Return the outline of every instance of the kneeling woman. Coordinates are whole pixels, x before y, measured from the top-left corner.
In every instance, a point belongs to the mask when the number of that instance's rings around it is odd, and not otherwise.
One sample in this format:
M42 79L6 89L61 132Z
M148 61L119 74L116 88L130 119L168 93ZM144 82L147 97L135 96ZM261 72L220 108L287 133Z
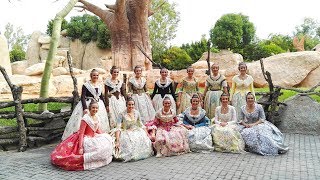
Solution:
M115 136L115 151L114 155L116 159L122 160L126 162L129 161L133 161L147 158L153 155L152 143L147 134L146 128L142 123L140 115L138 111L134 109L135 102L132 98L128 98L127 105L127 110L120 115L119 121L117 125Z
M261 105L255 103L255 97L250 91L246 96L246 105L241 107L240 123L244 126L244 129L240 132L245 142L248 147L249 151L263 155L276 155L284 153L288 151L288 147L284 145L284 140L283 135L276 126L265 120L265 114L263 109Z
M152 130L152 139L155 139L154 146L157 152L157 157L177 155L189 152L189 146L187 136L187 130L183 126L178 123L179 122L175 112L171 108L171 101L169 97L165 97L163 101L163 108L157 111L155 120L147 126L154 126L157 128Z
M218 106L215 111L215 119L214 117L215 124L214 124L212 133L214 141L215 150L217 151L224 152L239 153L244 152L244 142L239 131L239 129L237 123L237 119L236 110L233 106L229 105L228 106L229 100L229 95L224 93L220 96L221 106Z
M208 127L210 121L206 115L206 111L199 106L200 100L199 96L195 93L190 100L191 104L191 107L187 108L184 112L183 123L186 128L189 129L188 134L189 145L191 150L191 151L198 152L204 151L205 152L212 151L214 150L211 133L211 128Z
M84 170L93 169L109 164L112 160L112 153L113 147L112 138L109 134L101 133L101 123L99 118L100 117L96 115L99 108L97 102L92 101L89 106L89 114L84 115L81 121L80 129L75 133L70 136L59 144L54 150L51 154L51 163L63 169L68 170Z

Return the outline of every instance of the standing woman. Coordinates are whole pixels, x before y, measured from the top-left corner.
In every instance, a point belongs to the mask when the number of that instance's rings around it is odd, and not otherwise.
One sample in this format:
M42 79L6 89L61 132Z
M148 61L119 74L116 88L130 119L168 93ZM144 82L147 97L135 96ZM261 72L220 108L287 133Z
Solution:
M104 98L102 94L102 90L103 86L102 85L99 81L99 72L95 69L93 69L90 74L90 76L91 80L83 84L82 89L81 97L80 101L75 108L67 124L62 137L62 141L68 137L75 132L79 130L82 116L89 112L88 107L88 106L92 100L96 101L99 105L99 109L97 113L101 122L101 128L102 132L107 132L110 130L110 126L106 109Z
M188 76L182 79L181 86L181 88L178 94L177 106L178 110L177 109L177 114L179 114L185 111L186 108L190 107L190 101L193 94L197 94L200 95L198 85L198 83L195 77L193 77L194 72L194 68L190 66L190 67L187 68L187 72Z
M164 98L165 97L169 97L172 103L172 107L171 108L176 112L175 94L173 86L173 82L170 78L166 77L168 76L168 70L165 68L161 68L160 72L161 76L160 79L156 80L153 92L151 96L153 103L155 111L157 111L163 107L162 103Z
M204 97L205 97L204 102L204 108L207 113L208 118L212 119L215 115L215 111L216 107L220 105L220 97L223 92L227 94L228 94L227 85L227 83L224 76L220 74L219 73L219 65L217 64L212 64L211 68L212 74L206 80L205 84Z
M255 103L255 98L252 92L248 92L246 96L245 95L246 101L246 105L242 106L241 109L240 120L240 124L244 127L241 132L241 134L250 152L252 152L263 155L276 155L284 153L288 151L288 146L284 145L284 140L283 135L276 126L269 122L265 118L265 114L263 108L260 104Z
M146 127L142 124L140 114L137 110L134 109L135 106L133 98L128 98L127 103L127 107L126 111L121 114L118 122L115 134L115 158L125 161L125 162L130 161L134 161L147 158L153 155L152 143L148 136L147 132Z
M51 154L51 163L63 169L68 170L86 170L95 169L102 166L109 164L112 160L112 156L113 144L112 137L106 133L102 133L101 128L101 122L97 113L99 109L98 103L92 100L89 106L89 112L84 115L81 121L80 129L75 133L71 135L59 144L54 150Z
M155 111L152 104L146 85L146 80L142 75L142 67L138 65L134 69L135 76L130 78L128 82L128 92L129 90L128 96L132 97L135 103L135 109L139 111L143 124L145 124L150 121L154 120L155 115Z
M210 125L210 121L206 115L206 114L205 110L201 108L200 103L200 97L196 94L194 94L190 100L191 107L187 108L183 113L184 114L183 121L184 126L188 129L188 136L189 144L191 151L198 152L203 152L201 151L207 152L212 151L214 150L212 138L211 133L211 128L207 127Z
M246 104L246 97L245 99L246 93L251 92L255 97L253 82L254 81L251 75L246 74L247 70L247 67L245 63L244 62L240 62L238 66L238 71L239 69L240 73L239 75L235 75L232 79L232 85L230 91L230 100L233 106L236 108L237 115L239 120L241 112L241 107Z
M165 97L163 101L163 108L159 109L156 114L156 117L152 124L147 124L155 127L152 131L151 139L155 139L154 146L157 153L156 157L178 155L189 152L189 146L187 136L187 129L180 125L175 112L171 108L172 103L169 97Z
M220 96L221 106L218 106L216 109L213 128L212 134L214 142L215 150L217 151L224 152L239 153L244 152L244 142L239 131L239 129L237 123L237 117L235 108L233 106L229 105L229 95L224 93Z
M119 69L115 66L114 66L110 69L111 77L112 78L107 78L105 82L105 101L107 106L107 110L109 113L110 121L112 125L111 128L115 128L117 120L120 118L120 114L126 109L126 105L125 98L124 99L125 94L123 84L123 82L118 79L119 71Z

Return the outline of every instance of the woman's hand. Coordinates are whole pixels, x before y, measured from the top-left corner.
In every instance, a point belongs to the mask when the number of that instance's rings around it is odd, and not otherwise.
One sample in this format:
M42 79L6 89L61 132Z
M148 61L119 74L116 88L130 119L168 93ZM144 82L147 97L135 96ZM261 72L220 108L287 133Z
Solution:
M180 101L177 101L176 105L177 109L180 107Z

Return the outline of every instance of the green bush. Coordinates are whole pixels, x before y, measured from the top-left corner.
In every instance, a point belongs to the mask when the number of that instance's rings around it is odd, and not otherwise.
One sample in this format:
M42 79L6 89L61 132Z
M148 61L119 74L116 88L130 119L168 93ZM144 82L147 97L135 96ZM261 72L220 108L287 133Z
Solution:
M12 50L11 50L9 54L10 56L10 61L12 62L24 60L25 58L26 53L25 52L22 48L21 46L14 46Z
M170 47L162 56L162 65L171 70L177 70L184 69L191 65L193 62L189 55L188 55L186 51L178 47Z
M53 22L54 20L53 19L49 21L47 27L46 34L50 36L52 36ZM68 23L64 18L61 25L61 31L67 29L67 25Z

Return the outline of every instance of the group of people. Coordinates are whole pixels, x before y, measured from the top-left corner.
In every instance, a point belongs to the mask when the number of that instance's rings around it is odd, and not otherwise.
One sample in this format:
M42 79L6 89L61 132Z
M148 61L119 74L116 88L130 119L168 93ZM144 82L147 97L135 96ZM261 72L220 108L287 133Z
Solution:
M283 144L284 139L282 133L272 124L267 121L262 106L256 103L253 85L253 78L247 74L247 67L245 63L240 63L238 68L241 73L233 77L230 92L225 77L219 73L219 65L214 63L211 67L211 75L206 79L204 94L200 93L198 83L194 75L194 68L187 67L187 76L181 80L177 99L175 94L174 81L168 78L168 71L165 67L160 70L161 77L154 84L153 94L149 94L146 84L146 80L142 75L142 67L138 66L134 67L134 76L129 79L126 85L118 77L119 69L115 66L110 69L111 77L106 79L103 92L103 85L99 84L99 73L94 68L90 75L91 80L85 83L82 88L81 100L74 110L68 122L62 137L62 141L51 154L51 163L59 167L68 170L79 170L94 169L110 163L112 159L124 161L134 161L147 158L155 154L157 157L178 155L190 152L208 152L215 151L235 153L241 153L248 151L264 155L274 155L285 153L289 148Z

